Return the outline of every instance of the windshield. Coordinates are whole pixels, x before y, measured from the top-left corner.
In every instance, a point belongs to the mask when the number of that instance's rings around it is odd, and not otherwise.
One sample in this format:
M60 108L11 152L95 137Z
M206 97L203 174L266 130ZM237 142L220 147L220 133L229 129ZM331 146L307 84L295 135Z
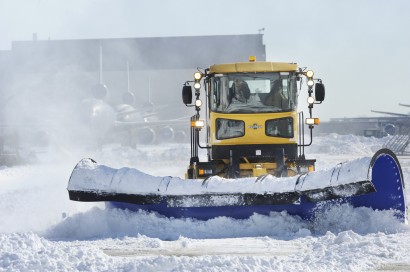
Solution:
M211 79L210 88L210 100L211 110L215 112L228 113L248 113L271 112L291 111L296 109L297 103L297 96L296 77L295 73L259 73L258 74L250 73L216 75Z

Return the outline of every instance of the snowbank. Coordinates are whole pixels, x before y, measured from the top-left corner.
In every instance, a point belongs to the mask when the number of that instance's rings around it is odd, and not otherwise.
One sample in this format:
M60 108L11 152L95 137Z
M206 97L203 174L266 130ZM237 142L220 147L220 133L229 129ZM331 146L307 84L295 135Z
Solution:
M396 220L390 211L375 211L365 208L354 209L346 205L333 207L310 224L285 213L273 213L268 216L254 215L245 221L222 217L206 221L166 218L157 214L144 212L132 213L126 210L106 209L100 204L72 202L68 200L67 183L72 170L79 158L89 155L101 163L118 167L126 166L136 168L153 176L178 175L186 171L190 146L151 146L136 150L118 147L91 153L83 151L78 153L66 150L61 153L45 154L41 164L0 169L0 271L228 271L368 271L388 265L406 269L410 255L408 248L410 241L410 228ZM306 155L318 158L318 169L324 169L346 159L368 156L382 146L380 140L351 136L332 136L334 140L321 137L315 138L315 145L330 149L330 153L316 149ZM410 173L410 162L400 157L406 183Z

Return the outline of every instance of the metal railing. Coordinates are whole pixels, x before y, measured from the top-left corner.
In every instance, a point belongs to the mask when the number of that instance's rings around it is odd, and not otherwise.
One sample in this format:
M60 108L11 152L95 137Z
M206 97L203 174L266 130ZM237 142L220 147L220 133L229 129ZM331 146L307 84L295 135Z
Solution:
M383 147L387 148L391 150L398 155L410 155L410 153L407 149L410 143L410 127L405 127L407 128L402 128L399 133L395 135L386 142L384 143Z

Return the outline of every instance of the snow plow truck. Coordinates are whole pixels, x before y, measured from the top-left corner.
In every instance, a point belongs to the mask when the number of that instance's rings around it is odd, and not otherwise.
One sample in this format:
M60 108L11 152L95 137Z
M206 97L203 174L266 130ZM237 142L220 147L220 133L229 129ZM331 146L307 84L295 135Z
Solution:
M131 168L114 169L97 163L91 159L83 159L74 168L68 184L69 198L75 201L105 201L110 207L157 212L168 217L189 217L204 220L221 216L226 216L240 219L247 218L255 213L264 214L283 211L310 220L329 206L347 203L355 207L367 207L377 210L393 210L396 217L403 221L407 221L403 174L398 160L394 153L387 149L381 149L373 156L340 163L333 168L323 171L315 171L315 159L305 159L304 148L312 144L313 128L319 124L319 119L313 116L313 107L324 102L325 88L321 79L315 78L313 70L300 69L296 63L260 62L251 56L247 62L216 64L195 73L193 80L185 82L182 91L183 104L194 108L196 112L191 118L191 156L185 179L177 177L155 177ZM298 98L302 89L306 90L308 115L298 111ZM206 150L206 158L200 160L199 148Z

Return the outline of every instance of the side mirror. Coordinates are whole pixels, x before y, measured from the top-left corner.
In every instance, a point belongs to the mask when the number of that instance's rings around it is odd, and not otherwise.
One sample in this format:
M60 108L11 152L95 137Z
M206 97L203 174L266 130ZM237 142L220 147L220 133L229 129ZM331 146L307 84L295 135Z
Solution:
M319 102L320 102L324 101L325 95L325 88L324 84L320 83L316 83L315 86L315 100Z
M182 98L183 102L185 105L192 104L192 90L191 86L183 86L182 93Z

